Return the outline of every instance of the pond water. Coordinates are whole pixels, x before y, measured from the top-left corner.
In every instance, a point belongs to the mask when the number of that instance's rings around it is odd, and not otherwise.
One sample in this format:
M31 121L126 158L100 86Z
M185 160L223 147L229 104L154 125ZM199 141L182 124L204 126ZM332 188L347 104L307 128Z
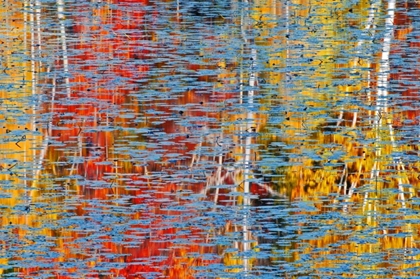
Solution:
M102 0L2 0L0 7L0 266L1 278L415 278L420 276L420 245L419 150L420 6L417 1L253 0Z

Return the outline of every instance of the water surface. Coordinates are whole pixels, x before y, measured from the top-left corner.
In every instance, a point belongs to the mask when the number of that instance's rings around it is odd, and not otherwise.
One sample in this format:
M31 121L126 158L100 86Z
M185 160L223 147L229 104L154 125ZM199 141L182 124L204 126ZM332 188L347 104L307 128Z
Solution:
M419 276L419 143L418 81L419 77L419 5L413 1L324 1L310 0L198 1L116 0L102 1L2 0L0 7L0 218L0 272L4 278L392 278L414 278Z

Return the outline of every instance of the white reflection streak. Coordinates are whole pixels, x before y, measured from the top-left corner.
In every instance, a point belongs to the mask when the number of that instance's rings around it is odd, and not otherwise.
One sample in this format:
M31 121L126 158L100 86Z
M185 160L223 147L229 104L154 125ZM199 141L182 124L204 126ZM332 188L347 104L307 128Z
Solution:
M391 42L394 31L394 21L396 5L396 0L389 0L388 4L386 20L385 21L385 33L379 71L377 81L378 87L375 115L376 139L378 143L381 139L379 128L380 129L382 123L382 119L388 111L388 81L390 70L390 54ZM406 208L404 193L404 189L401 177L397 178L399 194L398 195L401 201L402 208ZM386 119L392 144L392 153L397 147L395 141L392 123L389 119ZM393 163L399 174L401 162L401 158L393 158ZM377 156L381 156L381 149L377 145Z
M31 129L34 134L36 129L35 125L36 105L35 101L37 92L36 93L37 83L36 67L35 56L35 25L34 10L35 12L33 1L31 0L29 4L30 8L29 18L30 24L30 44L31 66L31 92L32 108L31 125ZM32 146L32 162L35 163L36 161L36 155L35 150ZM33 168L32 173L32 177L34 178L36 174L36 170L37 169ZM33 146L36 143L33 140L32 144Z
M246 19L244 15L244 11L245 11L249 10L243 6L240 6L241 12L241 29L242 37L244 41L245 44L249 43L248 42L246 33L246 29L247 23ZM248 5L248 1L246 0L245 0L242 2L247 4L245 5Z
M27 54L27 49L28 51L27 43L27 39L28 25L27 21L28 15L27 10L26 10L29 4L27 0L25 0L24 3L23 15L24 19L24 51L26 56ZM26 187L27 185L27 171L25 167L24 172L24 176L25 178L24 183ZM27 155L26 150L25 148L24 155L24 162L26 165ZM26 83L26 79L25 74L24 72L22 78L24 86Z
M28 27L27 22L27 8L29 3L25 0L24 3L23 15L24 17L24 47L25 55L27 55L27 27ZM25 177L24 181L25 189L27 186L27 172L25 167L24 169L24 177ZM27 151L25 147L24 154L24 163L26 166L27 160ZM7 15L6 22L6 26L9 27L8 14L6 11L6 17ZM24 83L24 87L26 85L25 80L25 73L24 73L22 78ZM27 201L27 205L31 204L30 203L30 198L29 200L27 193L26 195ZM28 214L26 214L25 219L25 220L28 225ZM9 4L8 1L6 1L6 6L7 8ZM8 29L6 29L7 31L7 38L9 38ZM32 69L32 65L33 61L31 58L31 71ZM33 71L30 73L33 74Z
M250 203L250 183L251 175L250 171L251 167L251 155L252 151L251 149L252 139L250 133L253 126L255 117L253 111L254 95L254 91L253 89L256 84L256 75L255 71L257 58L257 52L255 48L252 48L251 52L252 62L250 71L250 75L249 82L250 90L248 90L248 107L246 129L245 155L244 162L244 224L243 228L244 240L244 266L245 276L247 276L249 262L247 252L251 249L250 244L250 234L248 226L248 218Z
M244 169L245 174L244 191L246 195L250 194L249 193L250 184L249 180L251 176L250 172L251 160L251 149L252 139L250 135L250 132L253 126L255 117L253 111L254 95L254 91L253 89L256 85L256 75L255 70L256 66L257 52L255 48L252 48L251 52L252 62L250 70L250 74L249 83L250 89L248 92L248 107L246 129L246 135L247 133L245 147L246 148L245 153L245 171ZM246 206L250 205L250 200L249 196L246 196L244 201Z
M56 1L57 5L57 9L58 17L60 24L61 41L63 54L63 65L65 77L66 88L67 98L70 98L71 93L70 88L68 59L67 44L67 40L65 26L64 4L64 0L58 0Z
M251 64L249 72L249 85L250 89L248 90L247 103L248 103L247 107L246 128L245 132L246 134L245 145L244 168L244 203L243 201L244 209L243 240L244 264L244 268L245 276L247 276L249 269L249 261L247 253L251 249L250 242L250 234L248 226L248 218L250 206L250 183L251 175L250 171L251 167L251 156L252 152L251 148L252 140L250 132L253 126L255 117L253 112L254 94L254 88L256 85L256 75L255 68L256 70L257 52L253 46L251 49ZM243 32L242 33L244 37L246 35L244 31L248 26L247 21L244 23L242 20L241 24ZM248 40L245 37L244 40L246 44L249 44ZM245 0L244 2L247 6L249 2ZM248 5L245 9L245 11L248 11Z
M37 183L42 167L43 161L46 155L48 148L49 136L51 133L50 128L51 130L51 123L49 123L49 130L45 133L45 137L42 150L38 158L34 155L33 165L34 164L33 170L34 174L34 179L33 183ZM39 0L35 0L35 9L36 29L37 37L38 57L39 61L38 62L38 67L40 71L42 64L42 48L41 19L41 3ZM52 95L55 96L55 77L53 81ZM36 113L36 103L33 104L34 110L34 116ZM48 67L47 72L48 74L50 71L50 67ZM37 85L39 81L37 77L36 83ZM54 96L52 102L52 107L54 100ZM35 121L35 115L32 120ZM35 123L32 128L35 129ZM35 95L33 100L35 102ZM31 30L31 36L33 33ZM39 97L36 99L39 100Z
M394 26L394 18L396 5L395 0L389 0L388 5L387 14L385 22L385 33L384 37L382 54L381 56L380 67L378 75L378 94L377 98L376 119L376 124L380 125L379 113L381 109L386 113L388 104L387 105L388 87L388 79L390 68L389 58L390 52L391 41L393 36Z
M376 26L374 22L375 20L376 3L372 2L369 9L369 14L366 26L365 25L364 35L370 35L372 40L374 35ZM357 42L356 52L357 56L354 58L353 63L353 67L357 67L358 64L360 60L360 55L362 54L362 50L361 48L365 41L363 37ZM357 117L358 112L357 111L353 113L352 129L356 127ZM370 87L370 70L368 70L367 83L368 87ZM367 98L370 104L370 90L369 88ZM367 68L370 68L371 64L369 60L368 60L367 64ZM372 32L369 31L372 30Z
M215 211L218 201L219 192L220 188L219 186L223 184L223 180L221 176L222 172L223 160L223 155L222 151L220 151L220 155L218 157L218 167L216 173L216 182L215 184L216 188L215 192L214 201L215 206L213 210L214 211ZM223 138L223 134L222 132L219 139L221 140Z
M39 67L42 67L42 62L41 58L42 52L42 47L41 42L42 44L41 27L41 2L38 0L36 0L35 3L36 8L35 10L36 20L37 38L38 53L39 59Z

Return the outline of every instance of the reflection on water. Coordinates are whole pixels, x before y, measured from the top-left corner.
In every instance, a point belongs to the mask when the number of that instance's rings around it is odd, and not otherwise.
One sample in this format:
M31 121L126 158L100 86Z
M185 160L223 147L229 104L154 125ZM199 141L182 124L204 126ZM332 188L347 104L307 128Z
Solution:
M419 69L418 3L391 0L366 2L302 0L206 1L164 1L140 0L78 1L2 0L0 8L0 111L0 197L1 201L0 270L4 278L351 278L412 278L419 275L419 200L417 190L419 183L419 132L418 87Z

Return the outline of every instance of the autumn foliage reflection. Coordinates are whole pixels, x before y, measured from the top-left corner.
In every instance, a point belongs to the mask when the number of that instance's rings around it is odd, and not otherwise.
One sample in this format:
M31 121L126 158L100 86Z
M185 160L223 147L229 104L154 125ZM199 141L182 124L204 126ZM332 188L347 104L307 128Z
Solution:
M198 193L205 188L205 177L186 185L174 182L178 178L168 172L164 177L165 169L175 168L178 164L189 165L198 142L193 131L183 128L177 124L185 118L204 117L219 119L216 112L208 113L192 108L176 111L171 108L170 104L195 104L196 109L216 99L209 94L197 93L192 89L182 93L177 98L157 103L150 102L140 103L132 95L146 88L148 84L141 79L153 77L153 68L166 66L152 60L162 54L158 48L154 49L147 43L157 40L153 28L159 14L155 7L146 1L115 1L113 10L108 4L94 8L89 4L79 4L74 12L72 30L75 40L68 45L77 54L69 58L69 67L71 71L71 95L69 99L63 94L65 85L61 83L57 99L52 110L54 117L51 137L55 143L50 145L48 155L51 161L65 162L62 166L52 170L57 174L83 177L83 185L78 185L77 180L68 180L70 187L76 187L78 194L87 199L98 199L106 202L110 197L125 199L121 204L111 201L112 206L131 213L122 213L121 221L112 228L98 224L99 232L74 232L68 233L75 243L77 239L104 233L100 236L101 242L97 251L106 255L95 257L91 263L92 275L102 278L100 270L101 263L123 263L120 268L105 271L106 274L128 278L147 278L152 274L173 278L195 278L195 266L204 266L221 261L214 246L205 244L209 234L207 230L195 226L192 220L202 214L182 199L183 192L191 191ZM170 139L171 143L161 150L146 147L145 152L159 155L157 160L136 160L136 151L132 152L133 156L121 156L118 152L119 142L133 135L125 130L149 128L149 133L132 138L140 142L154 143L160 149L160 142ZM96 222L89 216L93 210L88 202L81 202L73 211L87 222ZM188 69L195 72L204 66L187 64ZM200 80L216 80L216 76L201 76ZM179 70L169 66L169 75L175 75ZM78 254L64 253L67 258L79 258ZM201 127L214 124L201 121L195 123ZM163 82L161 89L164 95L167 87ZM170 39L168 43L176 45L181 43ZM213 260L198 255L213 255ZM141 146L132 145L136 149L145 149ZM70 252L77 247L64 249ZM74 150L74 154L70 153L64 150ZM143 29L146 24L151 30ZM97 189L92 185L99 182ZM109 259L106 254L114 254ZM176 157L166 156L175 153ZM131 116L122 115L122 111ZM64 274L58 278L67 278ZM217 97L222 102L224 97ZM163 78L156 75L155 79Z
M7 1L0 9L7 25L8 39L0 38L2 77L9 86L1 87L3 135L0 166L2 216L2 275L30 278L37 276L60 278L168 278L233 277L242 272L263 277L268 271L278 278L371 276L377 278L397 276L414 277L418 268L418 135L418 67L417 4L398 2L394 20L390 59L382 59L383 24L389 10L374 2L351 3L332 1L143 1L74 1L65 5L24 0L24 9L15 1ZM381 67L389 61L391 68L387 96L379 96ZM23 51L24 57L17 56L15 49ZM366 47L366 56L357 48ZM245 193L247 180L250 192Z

